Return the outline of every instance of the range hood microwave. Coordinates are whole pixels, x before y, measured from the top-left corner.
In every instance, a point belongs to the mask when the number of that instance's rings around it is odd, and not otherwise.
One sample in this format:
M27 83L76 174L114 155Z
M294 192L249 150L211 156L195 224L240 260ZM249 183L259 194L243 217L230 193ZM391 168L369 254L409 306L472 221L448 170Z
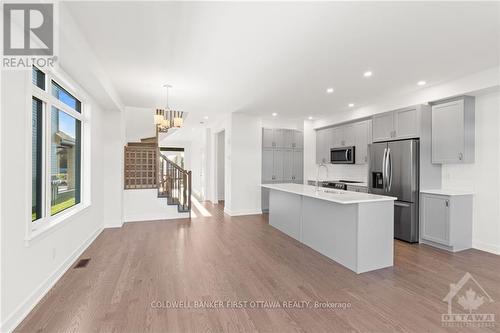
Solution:
M330 151L330 162L333 164L354 164L355 162L355 149L354 145L349 147L345 147L331 148Z

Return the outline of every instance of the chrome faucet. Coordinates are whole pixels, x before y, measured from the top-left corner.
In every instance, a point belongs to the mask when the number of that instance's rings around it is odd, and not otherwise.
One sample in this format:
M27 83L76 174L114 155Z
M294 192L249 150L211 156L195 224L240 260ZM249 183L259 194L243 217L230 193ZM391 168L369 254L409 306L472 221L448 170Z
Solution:
M317 170L316 187L316 191L319 191L320 184L319 179L320 168L323 167L326 169L326 178L328 178L328 168L325 163L324 164L323 162L319 164Z

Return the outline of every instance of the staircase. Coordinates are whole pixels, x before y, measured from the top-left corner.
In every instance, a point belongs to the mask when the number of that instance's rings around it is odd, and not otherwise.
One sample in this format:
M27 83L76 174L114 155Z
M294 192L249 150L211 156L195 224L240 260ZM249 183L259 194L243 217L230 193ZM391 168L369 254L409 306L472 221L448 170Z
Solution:
M124 178L125 189L149 189L156 188L158 198L167 198L167 205L176 205L178 213L188 213L191 218L191 182L192 178L191 171L186 170L162 155L158 146L158 137L144 138L139 142L129 142L124 149Z

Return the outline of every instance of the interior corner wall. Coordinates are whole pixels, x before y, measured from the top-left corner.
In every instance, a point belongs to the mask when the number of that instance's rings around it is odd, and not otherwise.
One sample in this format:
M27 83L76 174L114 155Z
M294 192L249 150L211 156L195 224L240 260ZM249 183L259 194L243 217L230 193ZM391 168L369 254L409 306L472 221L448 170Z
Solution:
M27 157L31 144L31 125L28 120L29 110L25 110L31 89L31 74L25 71L2 71L1 109L2 115L1 132L1 147L2 156L1 177L2 181L1 194L2 205L1 218L2 227L1 242L2 264L1 279L1 332L10 331L25 317L34 306L53 285L78 256L103 229L104 193L103 164L107 163L103 149L103 131L108 129L103 127L103 110L89 97L84 99L91 107L90 152L90 179L84 180L90 182L91 194L91 205L28 243L25 238L28 225L31 222L27 212L26 198L31 197L31 179L25 177L27 170L31 170L31 159Z
M261 162L262 132L262 121L260 117L239 113L232 113L231 118L231 132L230 147L225 148L230 150L230 162L231 166L230 183L230 192L229 194L231 202L229 206L226 205L227 214L234 215L261 214Z

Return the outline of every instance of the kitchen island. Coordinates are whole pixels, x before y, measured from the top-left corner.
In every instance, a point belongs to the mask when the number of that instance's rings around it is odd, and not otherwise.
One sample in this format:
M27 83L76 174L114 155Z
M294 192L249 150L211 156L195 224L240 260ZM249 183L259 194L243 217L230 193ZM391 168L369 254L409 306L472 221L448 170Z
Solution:
M386 267L393 266L394 202L395 198L391 197L357 192L319 188L314 186L288 183L290 184L263 184L262 187L270 190L269 213L269 224L279 230L344 266L357 273L361 273Z

